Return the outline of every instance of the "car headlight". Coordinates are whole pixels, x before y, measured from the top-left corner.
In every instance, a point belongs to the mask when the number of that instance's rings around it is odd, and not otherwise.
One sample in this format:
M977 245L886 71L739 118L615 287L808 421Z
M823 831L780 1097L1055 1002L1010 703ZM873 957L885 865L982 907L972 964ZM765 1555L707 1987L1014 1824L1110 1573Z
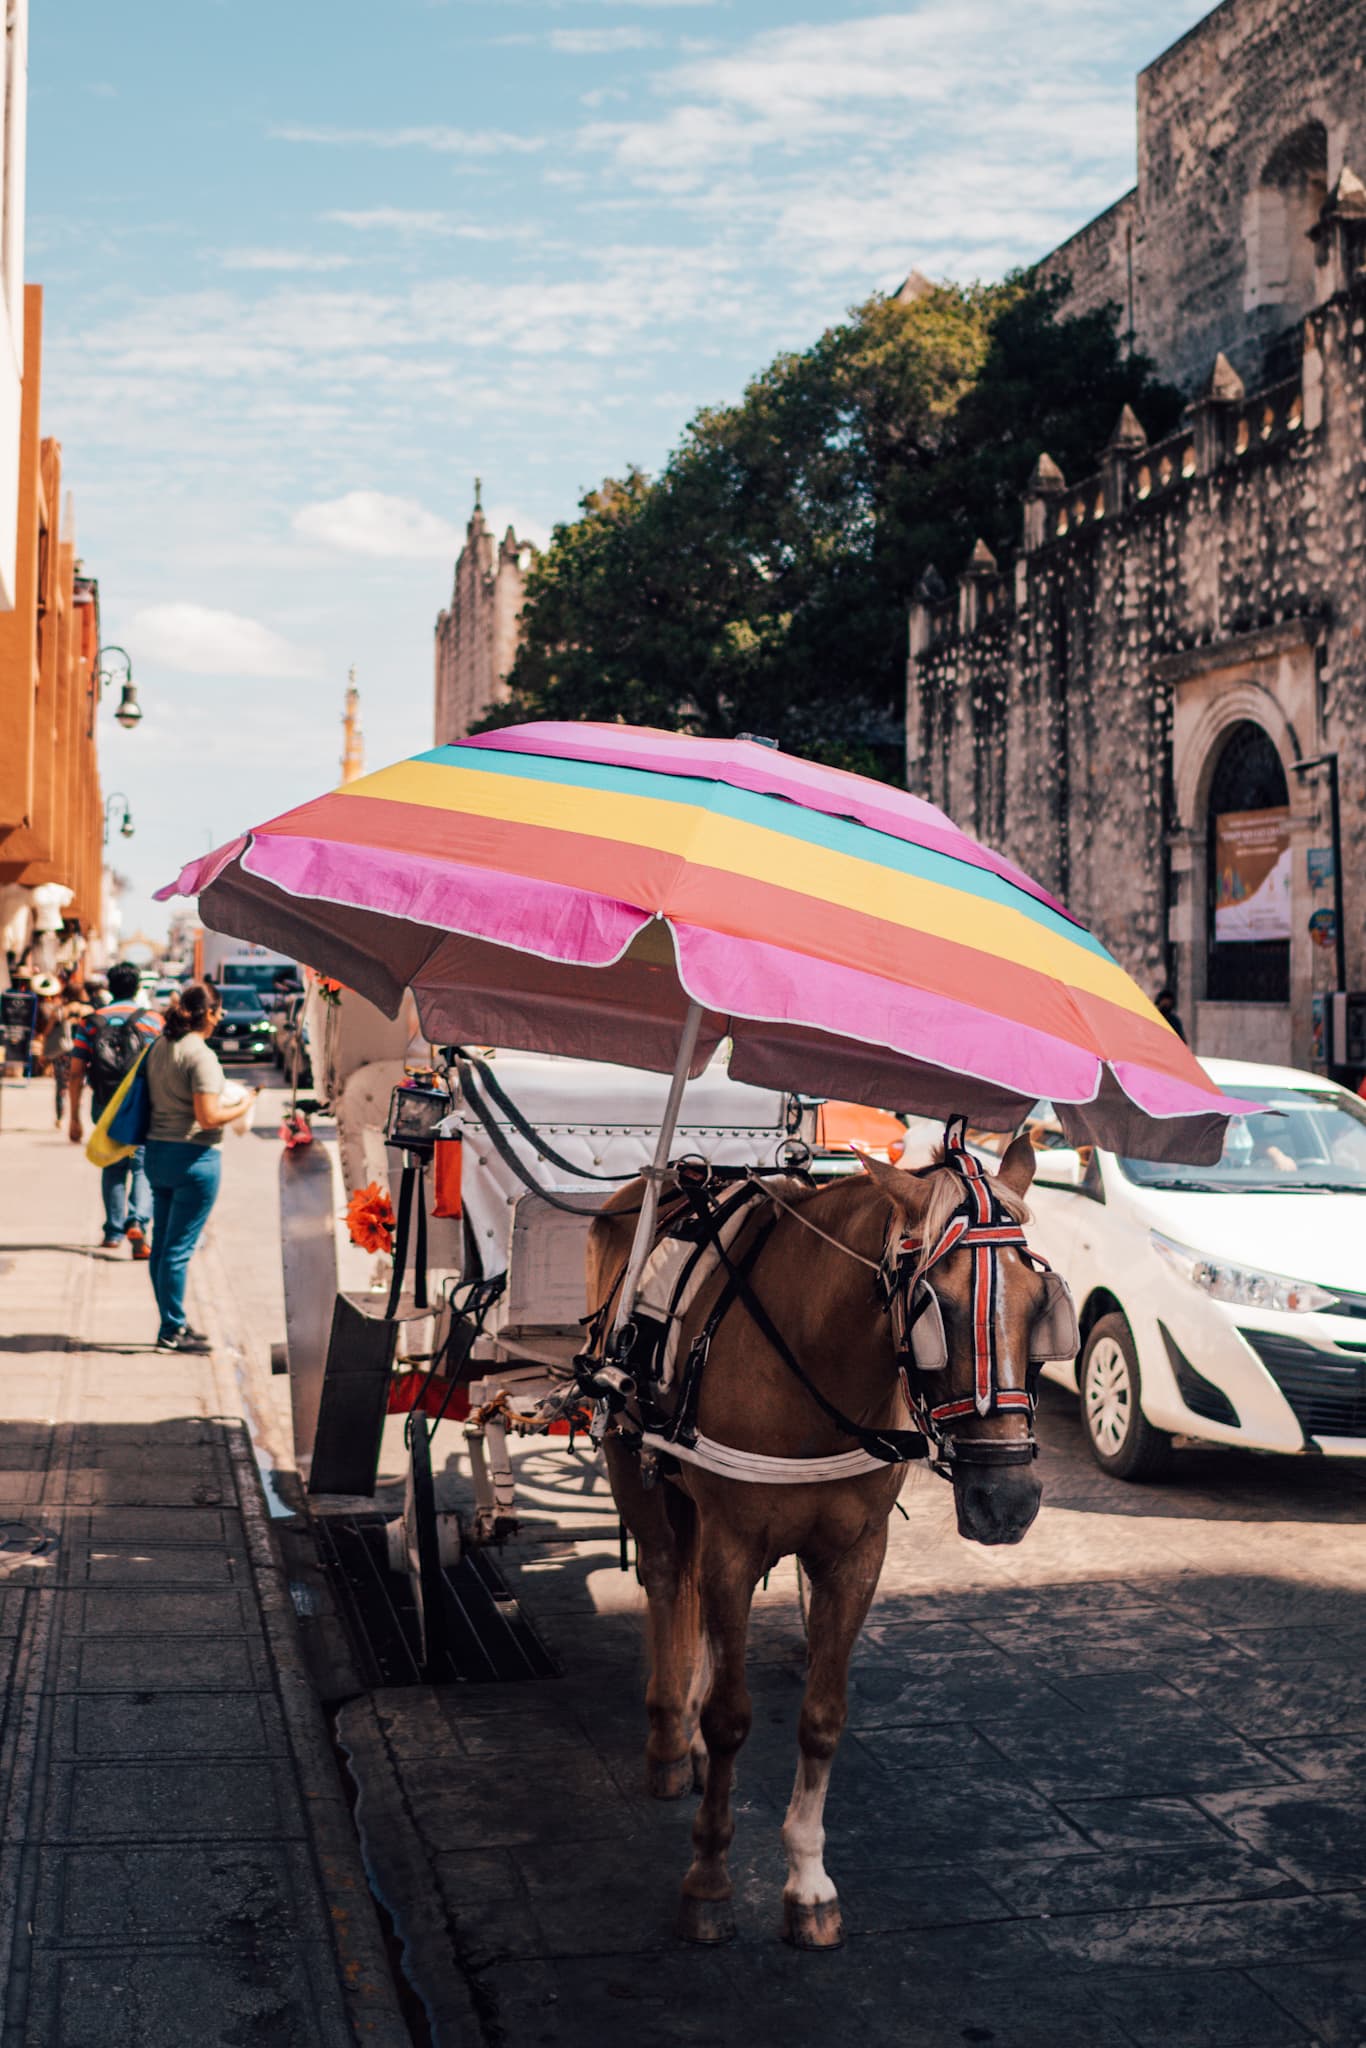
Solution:
M1151 1230L1150 1243L1159 1256L1194 1287L1213 1298L1242 1306L1290 1312L1309 1312L1333 1306L1339 1297L1318 1284L1241 1266L1203 1254Z

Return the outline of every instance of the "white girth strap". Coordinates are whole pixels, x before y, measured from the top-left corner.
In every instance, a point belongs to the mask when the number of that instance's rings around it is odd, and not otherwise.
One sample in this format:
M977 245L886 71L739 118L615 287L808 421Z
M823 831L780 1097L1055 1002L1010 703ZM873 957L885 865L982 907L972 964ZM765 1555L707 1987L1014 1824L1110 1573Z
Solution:
M640 1441L647 1447L734 1480L768 1484L819 1483L890 1469L887 1462L861 1449L842 1454L809 1458L782 1458L740 1451L699 1434L691 1447L645 1430Z

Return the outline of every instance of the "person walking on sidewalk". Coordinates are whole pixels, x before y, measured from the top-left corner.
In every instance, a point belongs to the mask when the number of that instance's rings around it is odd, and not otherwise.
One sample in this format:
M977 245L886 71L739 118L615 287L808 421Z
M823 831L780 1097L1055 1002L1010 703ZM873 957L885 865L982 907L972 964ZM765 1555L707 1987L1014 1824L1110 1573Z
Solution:
M130 962L117 962L109 971L110 1003L92 1011L74 1028L69 1074L69 1136L72 1143L84 1142L80 1100L86 1080L90 1083L94 1122L100 1117L119 1084L147 1042L161 1033L161 1018L136 1002L140 984L139 970ZM134 1259L150 1258L147 1232L152 1212L151 1194L144 1168L144 1151L141 1147L101 1172L104 1213L103 1246L114 1249L127 1237Z
M193 981L183 987L165 1011L162 1035L150 1050L144 1069L150 1101L150 1118L145 1149L146 1169L152 1192L153 1230L150 1275L160 1315L157 1349L166 1351L207 1349L207 1340L185 1322L185 1291L189 1264L218 1192L221 1174L222 1129L248 1112L256 1091L244 1091L242 1101L223 1106L224 1078L220 1062L207 1042L222 1009L216 991Z
M43 978L46 984L42 988L35 980L35 988L43 998L39 1014L39 1053L47 1073L53 1079L55 1094L55 1126L60 1128L64 1120L72 1039L72 1018L62 985L53 978Z

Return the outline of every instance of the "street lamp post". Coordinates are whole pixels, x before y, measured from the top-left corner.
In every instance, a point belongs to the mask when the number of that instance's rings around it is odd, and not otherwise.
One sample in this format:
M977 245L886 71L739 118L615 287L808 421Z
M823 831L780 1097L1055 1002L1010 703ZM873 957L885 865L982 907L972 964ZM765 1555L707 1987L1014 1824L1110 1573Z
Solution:
M127 732L135 729L143 715L132 676L132 659L120 645L108 644L97 651L97 666L93 677L96 701L101 690L107 685L122 680L120 701L114 713L115 721ZM123 664L122 671L104 666L104 656L118 656Z
M112 792L106 800L104 807L104 845L108 844L112 824L117 814L119 834L126 839L133 837L135 829L128 800L121 792Z

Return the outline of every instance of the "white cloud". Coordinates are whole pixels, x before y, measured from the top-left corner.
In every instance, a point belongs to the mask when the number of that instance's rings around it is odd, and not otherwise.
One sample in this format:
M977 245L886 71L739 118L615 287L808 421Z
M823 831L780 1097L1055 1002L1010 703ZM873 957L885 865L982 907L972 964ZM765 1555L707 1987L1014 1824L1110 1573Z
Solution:
M354 129L290 125L271 129L273 139L295 143L341 146L364 146L385 149L419 148L440 154L475 156L501 152L532 153L545 148L545 138L504 131L471 130L438 125L383 129Z
M360 210L339 210L327 213L323 218L362 233L384 233L406 243L424 239L450 239L481 243L493 241L503 244L527 239L539 232L532 224L498 220L482 224L437 211L383 206Z
M133 614L127 634L142 661L196 675L226 677L302 677L315 673L315 657L256 620L231 612L182 601L150 606Z
M221 252L218 260L223 268L230 270L280 272L329 272L349 267L354 259L342 254L327 254L261 247L232 249Z
M638 50L654 45L659 39L634 25L597 29L558 30L550 32L549 41L553 50L570 55L604 55L621 51Z
M960 109L971 104L974 116L957 152L951 138L937 138L949 154L971 155L1006 126L1037 142L1050 122L1056 143L1065 149L1106 143L1119 154L1131 149L1132 83L1101 87L1093 76L1110 40L1092 20L1085 38L1075 38L1071 60L1060 59L1057 38L1065 20L1076 28L1080 11L1073 0L1038 0L1025 17L999 0L934 0L916 11L764 30L741 45L681 64L654 79L656 97L676 103L661 115L586 133L588 144L615 143L624 163L705 164L775 145L794 153L841 136L857 135L913 149L920 135L907 118L916 110L956 121ZM1008 32L1015 38L1014 65L1006 72L990 62Z
M293 517L293 528L301 537L343 552L380 558L453 559L461 546L461 536L455 527L414 500L369 490L354 490L334 500L320 501L300 508Z
M406 209L390 206L378 206L360 210L336 210L325 214L324 219L361 232L379 231L393 233L403 236L450 236L454 230L450 215L436 210Z

